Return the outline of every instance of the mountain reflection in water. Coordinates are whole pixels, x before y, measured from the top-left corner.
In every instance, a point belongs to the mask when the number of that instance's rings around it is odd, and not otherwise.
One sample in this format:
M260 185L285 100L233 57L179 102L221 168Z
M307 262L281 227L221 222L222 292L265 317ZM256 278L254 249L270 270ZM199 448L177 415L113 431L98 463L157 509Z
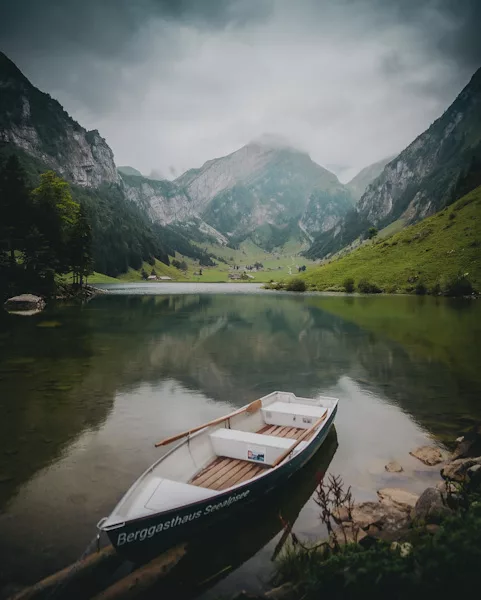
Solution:
M301 396L334 395L341 399L336 425L340 443L330 469L352 485L356 499L375 497L375 490L388 484L418 490L438 476L437 469L429 469L408 455L408 451L436 436L441 440L457 437L460 431L481 418L481 372L477 363L481 350L481 303L410 297L360 297L272 294L247 286L233 293L193 293L171 284L168 295L142 295L146 287L134 286L141 295L101 295L86 305L49 306L43 313L27 318L0 313L0 451L0 552L4 559L3 570L12 581L34 580L74 560L92 537L96 521L107 514L136 477L161 454L153 445L155 441L223 414L274 390L289 390ZM297 519L296 528L305 536L320 533L315 505L308 500ZM401 461L406 470L395 478L384 471L384 465L393 458Z

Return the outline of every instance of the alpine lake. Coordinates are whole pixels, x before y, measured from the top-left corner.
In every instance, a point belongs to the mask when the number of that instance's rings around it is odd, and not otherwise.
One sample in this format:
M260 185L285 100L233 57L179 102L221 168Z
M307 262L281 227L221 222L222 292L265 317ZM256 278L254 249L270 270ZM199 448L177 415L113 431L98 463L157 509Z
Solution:
M0 583L30 584L77 560L96 535L96 522L108 514L132 482L167 449L153 447L158 440L223 415L274 390L291 391L303 397L336 396L340 401L334 429L317 455L283 487L259 504L193 542L186 557L166 578L164 597L212 599L231 596L240 590L259 591L268 583L282 539L282 519L290 523L299 538L314 540L325 534L313 496L319 477L327 473L341 476L346 485L350 485L356 501L375 499L378 488L398 486L418 493L439 480L439 467L427 467L408 453L424 444L448 444L481 419L481 301L430 297L299 294L267 291L254 284L150 284L102 285L108 291L85 304L51 304L37 316L21 316L0 311ZM403 473L388 473L384 466L393 459L402 464Z

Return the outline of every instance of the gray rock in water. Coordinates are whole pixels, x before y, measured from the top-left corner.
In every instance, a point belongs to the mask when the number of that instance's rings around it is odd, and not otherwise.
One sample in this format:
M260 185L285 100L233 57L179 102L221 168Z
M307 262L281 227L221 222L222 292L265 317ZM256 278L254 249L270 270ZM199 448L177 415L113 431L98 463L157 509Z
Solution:
M451 512L444 502L442 492L436 488L427 488L421 495L417 501L412 513L413 520L422 520L428 523L437 523L445 517L451 514Z
M384 530L388 529L393 530L404 527L409 520L409 511L403 510L397 506L390 506L376 502L364 502L355 506L352 511L352 521L364 529L368 529L370 525L375 525Z
M422 446L410 452L411 455L417 458L425 464L431 466L438 464L445 461L448 457L447 453L443 451L439 448L435 446Z
M348 508L344 506L342 506L338 508L333 510L332 515L334 519L338 524L343 522L350 521L351 517L350 518L350 513Z
M387 472L394 473L398 473L403 472L403 467L396 461L390 461L389 463L385 465L385 469Z
M386 505L398 507L399 508L408 510L414 507L420 496L399 488L383 488L377 492L381 502Z
M467 473L466 473L469 484L472 489L478 489L481 485L481 464L477 464L468 468Z
M361 527L358 523L344 522L340 526L335 529L331 535L330 540L332 545L336 541L341 546L347 544L358 543L368 536L367 534Z
M454 450L452 458L454 459L472 457L476 457L481 455L481 424L478 424L473 427L463 436L457 439L456 438L457 446L455 450Z
M440 490L443 496L444 497L445 497L450 494L457 494L459 491L459 484L447 480L443 480L436 484L436 489Z
M41 297L30 294L23 294L8 299L4 304L5 309L10 312L23 311L38 311L42 310L45 306L45 301Z
M445 479L461 482L465 480L468 470L472 467L477 465L481 465L481 457L476 458L461 458L450 462L444 466L441 470L441 476Z

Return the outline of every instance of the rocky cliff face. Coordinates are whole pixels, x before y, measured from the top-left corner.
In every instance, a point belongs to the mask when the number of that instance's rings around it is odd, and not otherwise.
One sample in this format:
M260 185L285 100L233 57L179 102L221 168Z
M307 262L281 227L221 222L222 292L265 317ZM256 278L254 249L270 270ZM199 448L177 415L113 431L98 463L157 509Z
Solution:
M103 183L120 183L112 151L97 130L87 131L71 118L63 109L59 103L33 86L19 70L4 54L0 53L0 142L13 144L53 169L69 180L78 185L93 188L99 187Z
M473 155L481 155L481 70L480 68L447 111L397 157L386 166L380 177L371 184L359 201L357 208L368 220L377 225L392 221L401 216L412 222L433 213L454 199L453 193L467 163Z
M301 228L312 242L315 235L331 230L339 224L348 211L352 209L353 205L352 197L347 190L339 189L329 191L315 190L311 195L307 206L299 222Z
M365 167L345 185L350 189L355 201L359 200L366 190L369 185L381 174L385 167L395 156L390 156Z
M357 204L354 211L350 211L333 229L318 236L308 254L312 258L318 258L337 251L351 243L371 225L381 228L401 218L407 223L412 223L436 212L477 185L481 168L481 69L479 69L446 112L394 159L387 164L380 176L369 185Z
M164 225L177 221L183 221L192 217L195 212L188 196L172 182L166 181L151 180L145 177L122 174L121 176L126 196L132 201L145 210L153 221L158 222Z
M267 142L254 142L225 157L208 161L199 169L190 170L176 180L175 184L184 189L191 201L193 210L209 224L222 233L231 237L244 237L270 225L275 229L290 227L293 221L297 221L301 229L309 235L314 231L319 231L329 223L334 223L352 204L350 193L337 179L335 175L313 162L307 154L286 146L273 145Z
M164 180L153 180L142 176L130 175L121 172L123 187L126 197L144 211L154 223L158 223L165 226L176 223L181 223L185 226L182 230L187 233L187 237L193 237L188 235L194 227L197 234L202 234L206 239L208 238L224 246L228 241L226 237L202 220L198 215L191 199L184 190L172 182Z

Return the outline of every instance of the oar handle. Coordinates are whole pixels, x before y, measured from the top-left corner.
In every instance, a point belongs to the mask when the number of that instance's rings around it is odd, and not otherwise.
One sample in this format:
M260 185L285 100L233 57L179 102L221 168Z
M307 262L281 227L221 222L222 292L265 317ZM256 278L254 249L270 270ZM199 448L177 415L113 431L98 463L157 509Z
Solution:
M258 399L246 406L225 416L213 420L209 422L167 438L155 444L156 447L167 445L171 443L207 427L216 425L245 412L255 412L262 407L262 400Z

